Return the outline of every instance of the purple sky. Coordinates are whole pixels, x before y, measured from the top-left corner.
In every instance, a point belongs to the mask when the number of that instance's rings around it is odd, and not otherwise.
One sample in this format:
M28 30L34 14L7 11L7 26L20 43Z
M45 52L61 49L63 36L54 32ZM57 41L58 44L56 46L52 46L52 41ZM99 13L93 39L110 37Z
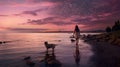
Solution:
M119 20L120 14L120 0L0 0L0 24L0 31L16 31L20 32L29 31L33 32L36 31L52 31L63 30L70 31L74 30L74 26L77 24L78 24L80 29L83 30L102 30L106 28L106 26L111 26L117 20Z

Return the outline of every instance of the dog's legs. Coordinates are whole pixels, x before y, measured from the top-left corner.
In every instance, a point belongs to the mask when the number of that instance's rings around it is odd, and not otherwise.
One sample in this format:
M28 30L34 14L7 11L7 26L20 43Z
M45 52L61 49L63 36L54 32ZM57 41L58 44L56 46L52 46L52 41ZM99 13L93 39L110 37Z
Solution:
M47 49L47 54L48 52L48 47Z
M52 48L52 52L54 53L54 48Z

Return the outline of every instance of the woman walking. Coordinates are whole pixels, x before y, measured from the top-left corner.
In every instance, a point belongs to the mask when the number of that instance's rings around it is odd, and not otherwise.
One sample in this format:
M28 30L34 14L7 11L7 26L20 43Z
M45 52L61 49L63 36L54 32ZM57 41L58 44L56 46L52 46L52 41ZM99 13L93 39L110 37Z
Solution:
M73 34L76 40L76 45L78 45L80 36L80 30L78 26L79 25L76 25L74 31L74 33Z

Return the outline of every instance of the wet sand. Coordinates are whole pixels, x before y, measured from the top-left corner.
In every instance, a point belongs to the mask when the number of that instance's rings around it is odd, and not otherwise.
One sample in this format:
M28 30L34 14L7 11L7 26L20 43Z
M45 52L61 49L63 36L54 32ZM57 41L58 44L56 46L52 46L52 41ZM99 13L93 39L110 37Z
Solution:
M94 54L91 59L91 61L93 61L92 67L120 67L120 46L113 45L105 42L98 42L92 41L88 41L88 43L90 43L92 47L92 52L93 50Z

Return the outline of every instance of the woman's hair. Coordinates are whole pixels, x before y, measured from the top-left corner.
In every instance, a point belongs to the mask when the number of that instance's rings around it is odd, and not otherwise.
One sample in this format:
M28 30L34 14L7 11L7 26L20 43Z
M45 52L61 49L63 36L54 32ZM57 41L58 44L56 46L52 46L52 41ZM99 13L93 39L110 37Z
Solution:
M78 32L80 32L78 25L75 26L75 31Z

